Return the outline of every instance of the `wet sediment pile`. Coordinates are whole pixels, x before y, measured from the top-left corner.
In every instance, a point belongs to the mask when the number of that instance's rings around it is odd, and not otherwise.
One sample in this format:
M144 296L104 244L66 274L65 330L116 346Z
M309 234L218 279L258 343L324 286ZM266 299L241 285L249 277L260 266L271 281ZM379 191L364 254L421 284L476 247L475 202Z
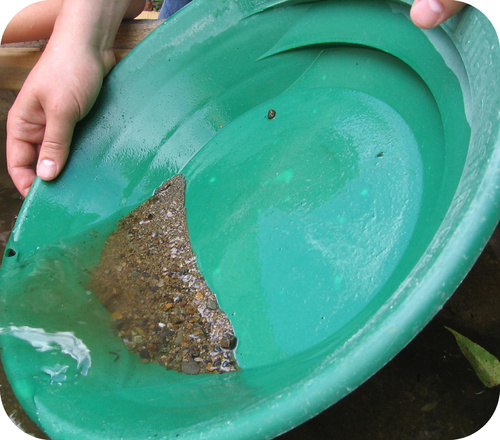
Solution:
M118 229L111 234L103 250L99 264L93 272L90 286L99 300L110 312L119 336L124 342L128 349L138 354L144 362L154 362L186 374L234 372L238 367L234 352L236 341L231 323L225 313L219 308L216 297L207 285L197 266L196 258L191 247L187 226L185 206L185 179L179 174L163 184L152 197L119 222Z

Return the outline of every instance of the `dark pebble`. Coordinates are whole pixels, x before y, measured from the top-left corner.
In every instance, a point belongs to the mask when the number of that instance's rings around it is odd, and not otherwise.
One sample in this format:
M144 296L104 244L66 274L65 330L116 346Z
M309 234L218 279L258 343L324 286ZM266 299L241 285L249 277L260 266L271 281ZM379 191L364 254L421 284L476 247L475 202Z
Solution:
M163 329L161 332L161 337L164 338L171 338L176 333L172 330L168 329Z
M184 322L185 318L180 316L173 316L172 319L172 323L175 324L179 324Z
M218 306L216 302L212 300L209 300L207 303L207 307L211 310L217 310L218 308Z
M150 359L150 354L148 350L147 349L144 349L140 350L139 354L142 359Z
M223 339L221 340L221 344L220 344L222 348L228 350L234 350L237 344L237 338L233 335L228 335Z
M182 364L181 369L182 373L190 375L195 375L200 373L201 369L200 365L197 362L191 361Z

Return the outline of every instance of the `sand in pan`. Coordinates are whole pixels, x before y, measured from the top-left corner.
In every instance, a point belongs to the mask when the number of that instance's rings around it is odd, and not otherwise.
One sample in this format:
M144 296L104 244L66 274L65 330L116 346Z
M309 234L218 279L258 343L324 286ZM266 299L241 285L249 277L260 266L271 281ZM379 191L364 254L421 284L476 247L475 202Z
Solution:
M216 297L207 285L197 266L196 258L192 250L187 226L185 204L185 178L177 174L162 185L153 196L119 222L118 229L111 234L103 250L99 264L93 272L90 286L99 300L110 312L119 335L123 340L128 349L136 353L146 362L154 362L183 373L189 374L230 372L238 369L234 351L236 344L233 327L225 313L219 308Z

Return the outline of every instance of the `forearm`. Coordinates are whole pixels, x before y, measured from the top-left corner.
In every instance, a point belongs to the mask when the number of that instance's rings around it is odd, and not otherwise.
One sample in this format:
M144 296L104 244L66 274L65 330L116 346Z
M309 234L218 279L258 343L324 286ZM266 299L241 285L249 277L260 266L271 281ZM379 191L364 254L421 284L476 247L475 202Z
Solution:
M44 0L27 6L17 13L8 24L2 36L2 43L8 43L30 41L44 39L48 39L52 32L55 21L61 9L63 0Z
M22 42L43 39L49 39L53 30L56 21L61 11L64 0L44 0L32 4L21 10L9 23L2 37L2 43ZM121 3L127 3L127 8L124 14L118 14L127 19L136 17L144 9L145 0L129 0ZM87 3L91 6L95 15L99 15L99 7L118 6L109 4L104 0L100 1L90 0Z

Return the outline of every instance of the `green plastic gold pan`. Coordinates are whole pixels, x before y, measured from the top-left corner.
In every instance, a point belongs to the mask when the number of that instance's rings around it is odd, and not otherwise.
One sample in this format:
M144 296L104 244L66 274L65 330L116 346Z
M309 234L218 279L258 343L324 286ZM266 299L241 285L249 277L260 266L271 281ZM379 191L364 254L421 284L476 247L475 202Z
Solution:
M471 7L436 30L422 31L410 23L408 2L371 1L196 0L158 28L112 71L91 114L77 127L70 160L62 176L53 183L37 181L24 204L7 247L1 270L1 329L2 359L9 380L25 411L53 439L270 439L314 416L356 388L397 354L432 318L452 294L482 250L499 219L500 146L499 142L500 50L495 30L483 15ZM232 373L187 375L149 363L127 350L111 325L111 317L88 286L105 243L118 221L150 197L162 183L178 173L186 178L186 208L190 239L201 271L233 325L238 341L236 353L241 369Z

